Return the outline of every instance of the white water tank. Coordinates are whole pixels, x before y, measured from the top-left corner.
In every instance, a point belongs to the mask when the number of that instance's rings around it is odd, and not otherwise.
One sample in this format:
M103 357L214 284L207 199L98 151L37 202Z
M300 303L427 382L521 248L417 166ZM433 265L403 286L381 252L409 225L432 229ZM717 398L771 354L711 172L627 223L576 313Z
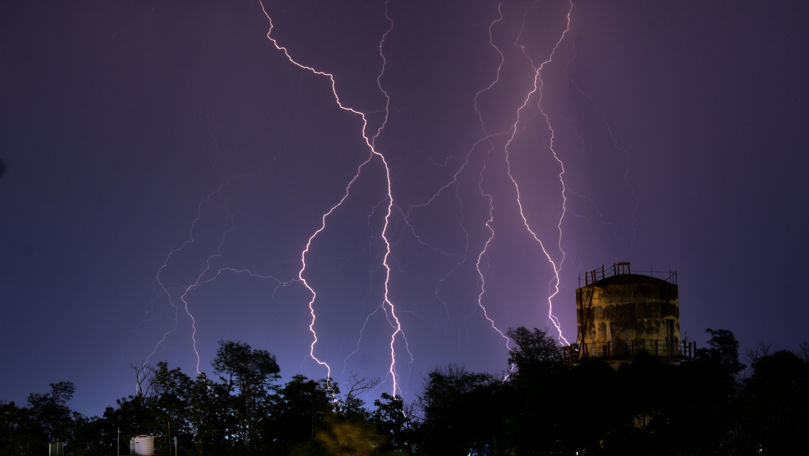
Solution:
M146 435L138 435L140 436L133 437L130 441L130 455L147 456L154 456L154 437Z

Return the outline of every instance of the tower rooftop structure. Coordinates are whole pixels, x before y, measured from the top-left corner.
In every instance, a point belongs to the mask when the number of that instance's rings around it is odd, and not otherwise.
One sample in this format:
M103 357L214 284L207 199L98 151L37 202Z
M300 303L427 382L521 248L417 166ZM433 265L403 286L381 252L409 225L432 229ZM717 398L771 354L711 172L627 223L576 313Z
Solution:
M692 344L681 344L677 276L675 271L642 271L632 272L630 262L614 263L610 268L605 267L585 272L583 280L579 278L579 287L576 292L578 360L597 359L629 359L641 352L663 358L678 358L692 354Z

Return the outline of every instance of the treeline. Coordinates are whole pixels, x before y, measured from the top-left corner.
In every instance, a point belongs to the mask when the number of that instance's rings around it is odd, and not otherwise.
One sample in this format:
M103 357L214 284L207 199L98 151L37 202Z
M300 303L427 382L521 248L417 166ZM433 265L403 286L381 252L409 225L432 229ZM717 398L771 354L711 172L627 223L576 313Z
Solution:
M508 360L513 369L507 379L451 367L429 373L420 399L407 407L400 398L383 393L369 408L358 397L368 385L357 383L341 391L336 383L296 376L282 385L276 360L269 352L236 342L222 341L212 366L216 379L201 374L194 379L162 362L153 368L136 368L139 392L107 408L101 417L84 417L66 406L75 391L71 382L54 383L49 394L30 394L26 406L0 402L0 456L44 455L47 442L63 441L66 455L111 455L128 453L129 438L141 434L154 435L157 454L200 455L574 455L619 454L623 455L806 454L809 440L809 349L798 355L788 351L769 352L764 349L752 355L749 370L740 362L736 338L727 330L709 330L710 341L693 360L673 363L642 355L619 367L597 362L570 365L563 362L558 346L542 331L519 328L508 333L516 344Z

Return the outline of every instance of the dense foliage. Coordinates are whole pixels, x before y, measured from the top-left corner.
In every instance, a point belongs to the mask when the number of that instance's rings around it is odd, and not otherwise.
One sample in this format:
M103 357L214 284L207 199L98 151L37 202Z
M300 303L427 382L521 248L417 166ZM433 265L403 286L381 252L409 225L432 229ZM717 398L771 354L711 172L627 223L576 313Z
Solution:
M26 404L0 403L0 456L44 455L47 442L64 442L66 455L116 455L119 438L121 455L128 453L129 438L141 434L155 435L157 454L200 455L579 455L591 454L686 455L740 454L803 454L809 445L809 358L786 351L756 353L747 372L739 360L738 343L730 331L709 329L710 341L694 360L671 364L650 356L637 356L632 363L610 365L600 362L565 364L556 345L543 331L519 328L508 333L517 346L509 356L510 373L506 379L453 366L429 373L419 403L407 407L400 398L382 394L369 411L357 395L369 385L356 384L343 393L335 383L295 376L282 385L277 364L271 353L238 342L222 341L213 364L215 379L202 374L194 379L164 363L135 369L140 392L107 408L101 417L86 418L67 407L75 388L69 381L52 384L48 394L30 394Z

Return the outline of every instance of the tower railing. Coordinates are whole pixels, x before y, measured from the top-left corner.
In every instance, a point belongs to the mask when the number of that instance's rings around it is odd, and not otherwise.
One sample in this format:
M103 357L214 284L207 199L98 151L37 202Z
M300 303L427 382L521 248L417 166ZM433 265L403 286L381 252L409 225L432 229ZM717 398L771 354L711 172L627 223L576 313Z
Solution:
M599 268L584 272L583 282L581 273L578 278L579 288L591 285L601 280L615 276L632 274L631 266L629 262L614 263L610 268L603 265ZM642 270L634 272L637 274L645 275L657 278L676 285L678 283L677 272L670 270Z
M696 342L690 341L682 341L667 339L635 340L616 342L611 340L604 343L594 343L576 344L562 348L562 355L564 360L571 362L586 360L630 359L643 352L656 357L666 358L693 359L696 355Z

